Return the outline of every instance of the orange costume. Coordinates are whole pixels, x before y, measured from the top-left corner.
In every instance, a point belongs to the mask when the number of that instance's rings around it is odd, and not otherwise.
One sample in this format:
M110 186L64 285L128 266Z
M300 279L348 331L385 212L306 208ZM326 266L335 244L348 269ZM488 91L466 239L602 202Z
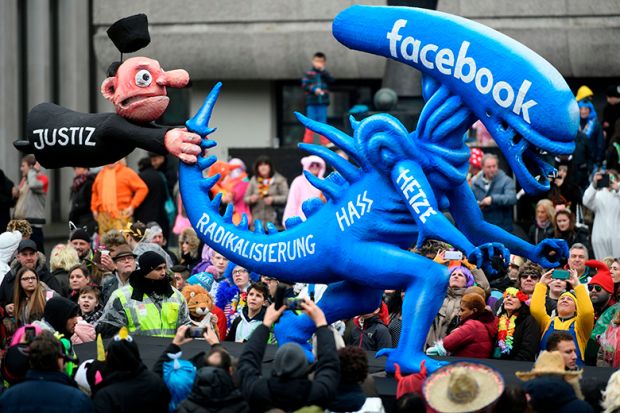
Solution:
M146 185L136 172L119 162L111 166L107 166L102 169L96 177L92 188L91 209L97 218L99 226L99 233L104 234L111 229L116 229L120 230L126 227L131 218L132 213L128 211L129 207L131 212L142 203L148 193L148 189Z

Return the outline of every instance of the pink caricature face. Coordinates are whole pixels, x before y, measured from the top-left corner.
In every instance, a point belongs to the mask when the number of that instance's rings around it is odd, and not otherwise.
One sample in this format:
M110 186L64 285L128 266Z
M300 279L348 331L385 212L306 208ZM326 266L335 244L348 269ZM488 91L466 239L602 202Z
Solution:
M178 88L185 87L189 82L189 75L186 71L181 69L168 71L163 70L158 61L144 57L132 57L121 64L115 76L104 80L101 87L101 93L108 100L114 104L117 114L129 120L140 122L150 122L159 118L165 111L169 103L169 99L166 94L166 86Z

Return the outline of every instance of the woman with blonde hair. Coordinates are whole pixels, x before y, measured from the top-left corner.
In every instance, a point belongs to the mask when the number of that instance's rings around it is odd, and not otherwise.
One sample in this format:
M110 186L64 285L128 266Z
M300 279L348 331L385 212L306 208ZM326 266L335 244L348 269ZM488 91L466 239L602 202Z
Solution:
M70 244L57 244L52 250L50 256L50 268L51 274L55 279L59 285L59 289L57 292L64 297L69 297L71 290L69 283L69 270L80 263L79 256L76 249Z
M614 413L620 411L620 371L616 371L610 376L609 380L605 389L602 393L603 398L601 402L601 406L604 410L603 409L603 413Z
M193 228L185 228L179 237L179 244L181 256L180 264L186 266L190 271L201 261L200 252L200 241L196 233Z
M19 283L15 285L13 300L12 304L7 305L6 309L9 314L13 316L16 322L16 327L19 327L42 318L47 300L51 298L55 295L54 291L49 289L44 283L40 281L36 271L23 267L17 272L16 279Z
M542 199L536 204L535 217L535 223L530 228L528 234L531 242L536 245L545 239L554 237L554 227L555 209L551 200L547 199Z

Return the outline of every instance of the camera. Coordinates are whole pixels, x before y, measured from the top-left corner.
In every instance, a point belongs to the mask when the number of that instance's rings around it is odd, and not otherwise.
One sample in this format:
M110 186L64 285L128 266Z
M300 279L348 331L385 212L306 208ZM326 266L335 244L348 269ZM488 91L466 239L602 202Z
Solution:
M188 338L202 338L205 331L205 328L199 327L191 327L186 330L185 337Z
M552 279L564 280L568 280L570 276L570 272L566 270L554 270L552 274Z
M597 181L596 185L596 189L606 188L610 186L610 176L608 173L604 173L599 181Z
M302 308L301 304L303 303L303 299L301 298L285 298L284 303L290 311L291 310L301 310Z
M462 252L458 251L446 251L444 255L444 258L447 260L462 260L463 256Z
M28 344L32 342L36 336L36 332L35 327L31 327L31 326L25 328L25 340Z

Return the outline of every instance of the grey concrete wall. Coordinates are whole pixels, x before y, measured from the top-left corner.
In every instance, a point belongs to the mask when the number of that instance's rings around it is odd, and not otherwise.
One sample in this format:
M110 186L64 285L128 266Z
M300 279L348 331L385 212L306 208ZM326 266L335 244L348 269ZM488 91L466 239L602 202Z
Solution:
M211 152L220 159L227 160L228 147L271 147L275 134L275 99L271 82L265 81L237 81L235 82L224 82L209 125L218 129L210 137L219 143ZM202 104L214 83L201 81L193 83L190 109L190 113L194 114Z
M610 0L583 1L577 0L522 0L518 1L500 0L440 0L438 4L439 10L469 18L493 28L519 41L538 53L550 62L566 77L616 77L620 75L620 0Z
M21 115L19 96L19 85L21 73L18 60L18 19L17 0L5 0L0 2L0 59L0 97L0 167L10 179L17 184L19 177L19 158L11 143L19 136L20 131Z
M152 42L148 47L138 53L156 58L167 68L182 67L188 70L194 79L294 79L307 68L312 54L318 50L325 52L330 62L330 69L337 78L379 78L383 76L385 59L344 49L331 35L331 22L337 13L353 3L385 5L385 1L280 0L243 2L220 0L193 1L177 0L162 2L139 0L128 3L121 0L101 1L94 1L94 23L97 28L94 43L100 69L104 70L114 60L118 60L118 53L105 33L105 29L117 19L134 13L145 12L149 18Z

